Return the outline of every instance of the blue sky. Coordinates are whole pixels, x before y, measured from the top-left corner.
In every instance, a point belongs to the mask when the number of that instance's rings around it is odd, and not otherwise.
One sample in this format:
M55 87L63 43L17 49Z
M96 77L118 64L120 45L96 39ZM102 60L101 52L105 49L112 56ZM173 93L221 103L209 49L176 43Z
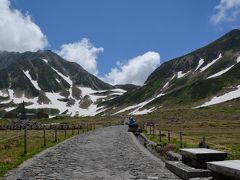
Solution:
M79 42L84 38L87 38L89 43L94 47L99 48L94 57L97 63L97 75L103 77L110 73L113 68L121 73L123 66L127 66L129 61L135 58L143 55L148 52L155 52L160 54L161 58L161 63L189 52L207 44L234 28L238 28L240 20L237 20L238 12L236 6L232 6L221 0L200 0L196 1L190 0L120 0L47 0L11 0L11 9L17 9L25 16L29 15L34 23L40 28L42 33L46 36L48 43L44 48L58 51L63 44ZM214 21L211 19L214 14L223 17ZM158 63L153 63L155 69ZM234 9L237 13L231 14ZM218 10L215 6L219 6Z

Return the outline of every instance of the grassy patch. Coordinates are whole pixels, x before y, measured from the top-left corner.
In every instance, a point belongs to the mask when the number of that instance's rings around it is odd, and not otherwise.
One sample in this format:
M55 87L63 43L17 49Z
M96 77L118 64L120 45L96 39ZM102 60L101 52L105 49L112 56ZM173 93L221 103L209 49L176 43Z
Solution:
M12 131L8 130L6 131L0 131L0 165L0 176L2 176L8 171L16 167L26 160L32 157L36 154L42 151L47 148L51 147L73 136L71 130L67 130L67 135L65 138L65 132L60 130L58 130L58 140L57 142L55 141L54 130L46 130L46 146L44 146L43 139L43 131L39 130L28 130L27 139L28 148L28 153L24 155L24 146L23 129L22 131L18 130ZM76 136L76 131L75 134Z
M220 107L216 107L200 109L190 110L183 109L177 110L163 110L158 112L143 116L139 116L135 118L141 123L148 121L152 121L159 125L158 126L155 131L157 135L155 137L147 135L147 137L157 143L160 143L159 140L158 129L160 129L164 135L162 138L162 143L169 143L167 139L167 130L170 130L171 134L171 140L170 144L176 144L176 150L180 149L179 148L179 131L183 132L183 147L197 147L202 137L206 137L206 141L210 148L219 150L224 151L228 153L228 159L240 159L240 130L240 115L238 109L234 110L235 106L231 106L232 109Z
M5 125L9 123L9 120L5 119L0 119L0 125Z
M24 131L22 130L2 130L0 133L0 177L5 175L8 171L18 166L26 160L32 157L45 149L53 146L73 136L72 130L67 130L67 134L65 138L65 130L58 130L58 142L55 141L55 137L54 130L46 130L46 146L44 146L43 135L43 130L28 130L28 153L24 155L24 137L23 139ZM119 118L113 117L106 118L98 117L92 117L94 118L88 117L90 118L66 118L48 119L34 120L39 121L46 124L55 123L75 125L82 125L86 128L89 123L97 122L96 129L104 126L118 124L120 123ZM7 124L8 120L2 120L1 118L0 123L3 124ZM87 129L82 129L80 132L81 133ZM75 130L75 136L78 132L78 130Z

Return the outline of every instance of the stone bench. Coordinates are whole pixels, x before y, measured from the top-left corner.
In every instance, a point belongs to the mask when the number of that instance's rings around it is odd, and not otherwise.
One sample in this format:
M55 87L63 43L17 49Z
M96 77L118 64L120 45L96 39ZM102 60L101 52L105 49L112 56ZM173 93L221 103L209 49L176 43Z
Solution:
M240 180L240 160L226 160L226 161L208 162L207 165L208 169L210 169L212 171L213 175L213 179L230 180L236 180L234 179Z
M222 161L226 159L227 155L227 153L220 151L210 149L202 148L185 148L180 150L180 154L182 155L182 161L183 163L191 166L196 168L205 169L207 168L207 162L214 161Z
M207 169L199 169L191 167L182 163L183 162L177 161L166 161L165 165L167 169L168 169L182 179L187 180L192 178L196 178L200 179L200 177L211 177L212 175L211 171Z

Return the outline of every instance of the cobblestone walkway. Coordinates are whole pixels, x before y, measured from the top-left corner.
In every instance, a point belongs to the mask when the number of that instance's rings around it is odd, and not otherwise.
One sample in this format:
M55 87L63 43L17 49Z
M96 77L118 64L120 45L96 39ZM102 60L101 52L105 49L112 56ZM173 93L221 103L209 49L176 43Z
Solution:
M122 126L114 126L100 129L77 136L43 152L22 164L19 168L10 172L6 178L10 180L45 179L64 180L68 179L93 180L112 180L145 179L179 179L166 169L163 162L153 156L141 146L131 134L127 132L127 129Z

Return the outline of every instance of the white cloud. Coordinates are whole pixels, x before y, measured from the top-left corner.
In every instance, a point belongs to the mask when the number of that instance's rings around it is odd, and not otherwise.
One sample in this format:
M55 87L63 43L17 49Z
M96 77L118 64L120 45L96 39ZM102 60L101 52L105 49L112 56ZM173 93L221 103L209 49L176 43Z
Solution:
M23 52L26 51L35 51L41 49L42 49L48 45L48 42L46 37L42 32L40 28L32 21L30 16L26 14L27 15L23 15L19 10L13 9L10 8L10 0L0 0L0 50L13 51Z
M88 39L84 38L79 42L71 43L62 45L60 51L56 51L58 54L67 60L71 61L76 62L81 65L84 69L93 74L96 75L98 74L97 65L97 60L96 60L99 53L103 52L104 49L102 47L98 48L94 47L94 46Z
M236 19L240 14L240 0L220 0L220 3L214 8L216 12L211 18L211 22L214 24L218 24L222 22L230 22L236 20Z
M115 85L116 84L126 84L131 83L129 84L143 85L148 76L159 66L160 62L160 56L158 53L150 51L142 55L129 60L126 64L121 64L120 62L116 62L118 67L112 69L108 74L104 76L103 80L107 82Z

